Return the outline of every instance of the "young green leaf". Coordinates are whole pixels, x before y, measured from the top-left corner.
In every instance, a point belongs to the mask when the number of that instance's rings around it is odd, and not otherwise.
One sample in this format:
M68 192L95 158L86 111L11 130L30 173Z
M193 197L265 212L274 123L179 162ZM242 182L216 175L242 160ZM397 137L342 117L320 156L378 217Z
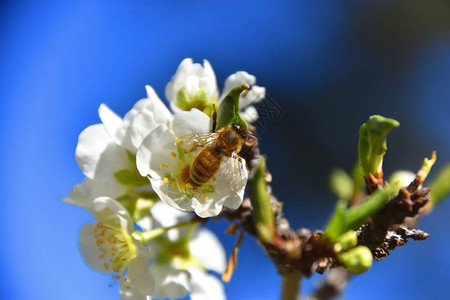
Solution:
M269 243L272 241L274 230L274 215L270 201L270 197L267 191L267 187L265 179L265 175L266 169L265 160L262 156L255 172L253 178L249 183L249 189L250 199L253 209L252 214L259 239L264 242Z
M430 211L450 194L450 164L447 164L444 168L431 183L430 186L431 189L430 194L431 201L429 205L428 210Z
M383 157L387 149L386 142L386 137L390 130L399 126L399 122L393 119L386 118L378 115L375 115L370 117L368 122L363 124L360 129L359 143L358 148L359 162L363 171L364 176L366 176L370 173L378 178L382 178L382 167Z
M224 127L231 123L238 123L242 125L245 130L248 126L244 119L239 115L239 104L240 94L245 91L249 89L249 84L243 84L236 87L231 90L228 94L221 102L218 110L217 123L217 128Z

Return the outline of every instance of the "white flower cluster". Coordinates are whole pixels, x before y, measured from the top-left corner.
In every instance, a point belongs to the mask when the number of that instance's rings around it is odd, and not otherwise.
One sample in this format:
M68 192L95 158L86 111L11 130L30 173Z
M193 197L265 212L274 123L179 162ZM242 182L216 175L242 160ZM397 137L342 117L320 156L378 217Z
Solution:
M225 269L225 253L223 247L211 231L199 228L189 212L193 211L200 217L218 216L224 206L235 210L241 205L248 175L245 162L234 153L221 157L215 170L204 171L209 175L202 181L194 180L192 170L201 149L207 148L220 135L211 132L212 104L218 104L233 87L245 83L252 85L251 91L240 98L243 117L250 123L258 118L256 109L251 105L265 98L265 88L255 86L256 78L243 71L231 75L225 82L224 90L220 98L214 71L206 60L203 65L193 63L191 59L184 59L167 87L165 93L173 114L163 103L151 87L147 86L147 97L138 101L123 119L103 104L98 108L102 123L89 126L80 134L76 151L76 160L86 179L74 187L63 201L86 209L95 217L95 222L83 225L79 237L79 247L84 260L94 270L104 273L110 273L119 284L122 299L178 298L190 294L192 299L225 299L222 283L206 270L222 273ZM240 176L230 176L230 166L233 162L233 171Z

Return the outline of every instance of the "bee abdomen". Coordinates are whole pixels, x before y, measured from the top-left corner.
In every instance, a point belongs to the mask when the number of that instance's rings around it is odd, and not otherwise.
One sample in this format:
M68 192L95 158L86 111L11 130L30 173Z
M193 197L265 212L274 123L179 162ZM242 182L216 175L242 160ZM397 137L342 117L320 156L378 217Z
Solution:
M194 160L191 166L190 171L190 179L191 183L194 187L198 187L204 185L214 177L220 166L221 160L221 154L213 149L204 148Z

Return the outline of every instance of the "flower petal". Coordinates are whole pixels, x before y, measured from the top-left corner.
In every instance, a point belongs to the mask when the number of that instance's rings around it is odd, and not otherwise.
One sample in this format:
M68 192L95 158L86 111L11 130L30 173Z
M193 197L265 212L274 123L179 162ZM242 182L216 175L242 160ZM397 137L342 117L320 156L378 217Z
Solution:
M223 91L221 96L221 100L222 99L235 87L243 84L246 83L251 86L255 84L256 82L256 77L244 71L239 71L229 76L225 81Z
M241 112L240 113L241 117L247 122L250 123L254 123L259 117L259 115L255 107L253 106L248 106Z
M207 115L197 109L192 109L189 111L183 111L176 114L173 120L172 129L176 136L179 137L190 134L202 133L206 133L210 132L211 128L211 121Z
M146 86L147 97L150 101L149 105L149 109L153 111L155 116L154 115L155 119L158 123L163 123L169 120L173 117L172 114L167 107L162 101L151 86L147 85Z
M206 269L214 271L218 273L224 273L226 266L226 260L225 251L221 243L214 233L207 229L202 229L197 232L189 243L189 247L192 254L199 259L201 263Z
M117 138L122 134L118 132L123 130L123 120L105 104L101 104L99 108L99 113L100 119L101 119L106 131L115 142L119 144L120 142L121 141Z
M104 273L110 273L110 270L106 270L105 266L104 261L100 259L101 253L96 243L96 240L94 234L94 230L97 224L93 223L88 223L83 225L80 231L78 243L79 249L85 263L92 269L99 272Z
M92 212L93 206L93 198L91 198L93 184L92 186L93 179L86 178L82 183L75 185L69 193L67 197L60 200L66 203L82 207Z
M213 70L210 64L207 60L204 60L204 65L193 63L192 59L186 57L180 64L175 74L167 85L165 90L165 94L168 101L172 103L176 101L177 94L180 89L185 88L191 97L197 92L199 88L203 88L207 91L208 97L218 97L219 91L218 93L217 81Z
M243 109L251 105L261 101L266 97L266 88L255 85L253 85L249 91L243 96L241 96L240 101L240 108Z
M174 208L173 207L162 202L158 202L153 205L151 211L152 216L155 221L155 227L169 227L175 225L179 223L188 221L191 216L190 214L179 210ZM176 230L172 230L168 231L167 236L168 234L169 239L173 241L177 239L180 233L180 229Z
M176 161L171 153L176 153L176 147L175 140L172 134L168 129L166 124L162 124L148 134L137 151L136 160L137 167L141 175L145 177L149 175L153 178L160 179L167 175L170 170L176 169Z
M130 262L128 268L128 272L127 277L128 277L133 290L136 290L139 294L144 295L150 296L154 288L154 284L153 279L151 275L149 263L148 259L143 258L139 256Z
M190 277L188 272L176 269L169 265L161 265L157 266L153 266L151 270L155 283L155 288L152 294L153 297L158 298L180 298L185 296L189 292L190 286Z
M200 270L196 268L190 268L189 272L191 276L191 288L190 295L192 300L211 300L209 299L219 300L226 299L223 285L219 279L214 276Z
M97 167L97 164L101 156L107 147L113 142L112 139L106 131L102 124L96 124L88 127L82 132L79 136L78 142L76 150L76 160L83 174L89 178L93 178Z
M92 212L93 210L93 203L94 199L103 196L108 197L115 198L121 195L126 191L126 187L119 184L114 180L107 179L101 178L96 178L92 179L86 178L82 183L75 185L66 198L60 199L63 201L70 204L82 207Z
M120 170L129 168L130 163L125 149L115 143L112 139L106 132L102 124L98 124L87 127L80 135L76 151L76 159L84 175L85 175L89 178L106 178L113 179L114 173Z
M107 197L99 197L94 200L93 205L94 210L93 214L97 221L104 224L108 224L119 225L123 228L127 230L127 233L131 234L134 230L133 222L127 210L117 201Z

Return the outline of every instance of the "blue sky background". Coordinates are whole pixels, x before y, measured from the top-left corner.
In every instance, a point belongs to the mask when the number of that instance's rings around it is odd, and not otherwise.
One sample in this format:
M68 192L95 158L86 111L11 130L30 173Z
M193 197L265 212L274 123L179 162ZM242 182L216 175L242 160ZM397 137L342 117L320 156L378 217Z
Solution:
M198 62L205 58L213 64L220 86L229 74L244 69L257 76L259 85L266 86L269 96L284 109L284 117L271 119L261 137L262 152L269 154L268 165L274 176L274 192L285 204L285 209L293 227L322 228L332 210L335 199L326 188L328 173L339 165L349 170L355 161L359 126L372 114L381 114L398 119L402 125L389 136L385 173L399 169L418 170L423 158L434 150L438 150L438 160L432 176L450 160L450 8L443 0L424 4L420 1L314 1L185 1L91 1L49 2L3 1L0 7L0 106L2 128L0 135L1 179L3 190L0 233L3 238L0 249L0 299L119 299L116 287L110 288L111 278L94 272L82 263L77 247L77 237L80 226L91 219L87 212L58 201L83 179L74 158L78 134L86 127L99 121L96 109L103 102L123 116L136 101L145 96L145 84L151 84L163 99L164 89L183 57L191 57ZM450 236L447 230L450 203L446 202L419 223L421 228L432 234L427 242L411 242L395 251L384 261L375 263L372 270L353 279L345 295L345 299L404 299L447 298L450 262L448 250ZM279 294L280 277L252 237L246 237L240 252L238 269L226 289L229 299L276 299ZM229 253L235 238L222 234L228 223L209 221L208 226L216 231ZM319 275L305 282L304 292L311 291Z

